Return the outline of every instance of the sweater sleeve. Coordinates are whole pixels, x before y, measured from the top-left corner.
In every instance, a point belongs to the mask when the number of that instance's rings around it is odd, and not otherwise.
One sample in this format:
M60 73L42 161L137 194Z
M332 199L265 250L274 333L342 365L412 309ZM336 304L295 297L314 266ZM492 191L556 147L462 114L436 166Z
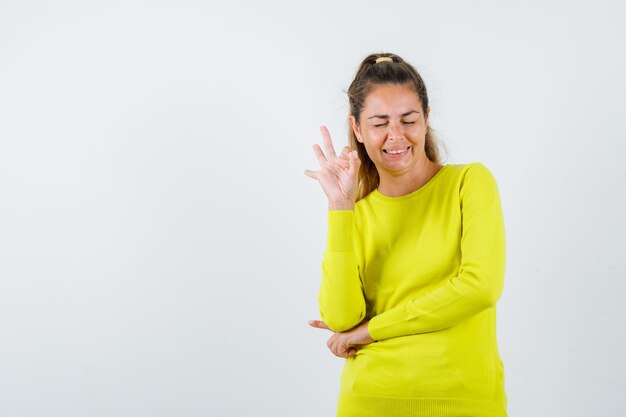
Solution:
M322 263L322 278L318 296L320 317L333 331L339 332L351 329L362 321L366 313L366 307L362 284L359 275L359 271L356 260L354 242L355 235L354 226L354 210L329 210L328 215L328 230L326 247Z
M482 164L477 162L468 168L460 187L460 195L462 230L461 239L461 261L458 273L431 291L406 303L394 307L372 318L368 325L369 332L376 341L394 337L442 330L495 305L501 294L503 287L505 268L505 236L504 223L498 187L495 179L489 170Z

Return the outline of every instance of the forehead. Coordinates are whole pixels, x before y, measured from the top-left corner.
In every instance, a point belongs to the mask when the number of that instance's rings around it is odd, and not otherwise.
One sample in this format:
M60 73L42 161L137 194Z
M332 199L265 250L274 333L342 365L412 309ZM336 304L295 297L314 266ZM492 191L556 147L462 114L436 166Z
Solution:
M417 94L411 83L405 84L380 84L373 87L368 93L364 102L363 113L372 114L400 114L405 113L410 110L422 111L421 103Z

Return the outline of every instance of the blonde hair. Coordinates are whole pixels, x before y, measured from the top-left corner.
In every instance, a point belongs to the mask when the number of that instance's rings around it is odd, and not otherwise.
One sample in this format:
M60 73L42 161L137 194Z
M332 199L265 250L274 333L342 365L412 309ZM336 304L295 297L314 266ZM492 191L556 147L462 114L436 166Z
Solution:
M357 124L366 98L374 86L382 84L401 84L410 83L415 89L424 111L428 108L428 97L426 87L421 77L414 67L395 54L383 53L368 55L362 62L347 92L349 100L350 115L355 117ZM358 189L356 195L356 202L365 197L378 187L380 181L378 172L373 162L368 155L364 145L358 141L351 127L349 127L348 136L349 146L357 150L361 164L358 175ZM435 163L441 163L440 146L445 147L438 138L434 129L428 126L425 137L425 153L428 159Z

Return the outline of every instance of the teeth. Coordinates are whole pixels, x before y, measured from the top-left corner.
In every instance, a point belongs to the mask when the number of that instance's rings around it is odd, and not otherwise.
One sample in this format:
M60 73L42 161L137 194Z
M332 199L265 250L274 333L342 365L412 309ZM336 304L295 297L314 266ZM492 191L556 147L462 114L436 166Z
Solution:
M389 153L390 154L397 154L402 153L406 151L406 149L401 149L403 150L386 150L385 152Z

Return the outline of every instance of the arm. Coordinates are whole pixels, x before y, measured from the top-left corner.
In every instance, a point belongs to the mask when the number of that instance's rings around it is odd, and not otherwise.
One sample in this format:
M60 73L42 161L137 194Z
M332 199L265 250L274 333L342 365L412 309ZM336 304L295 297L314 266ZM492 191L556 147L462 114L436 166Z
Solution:
M313 148L321 167L320 171L304 170L306 175L319 181L329 201L327 244L322 265L322 280L318 297L321 317L331 330L339 332L352 328L359 323L365 314L365 303L357 268L354 249L354 206L358 182L358 173L360 162L356 151L349 147L344 147L340 156L336 155L328 129L322 125L320 129L325 142L326 156L317 144Z
M458 274L430 292L408 302L397 306L371 319L368 326L370 333L375 340L435 331L450 327L467 318L495 305L502 292L505 268L505 230L498 187L494 177L484 165L477 163L468 169L461 186L460 193L462 224L461 251L461 263Z
M354 247L354 210L328 210L328 227L327 242L322 264L322 279L318 296L320 316L330 329L336 332L343 332L356 326L365 318L366 308L362 285L359 274Z

